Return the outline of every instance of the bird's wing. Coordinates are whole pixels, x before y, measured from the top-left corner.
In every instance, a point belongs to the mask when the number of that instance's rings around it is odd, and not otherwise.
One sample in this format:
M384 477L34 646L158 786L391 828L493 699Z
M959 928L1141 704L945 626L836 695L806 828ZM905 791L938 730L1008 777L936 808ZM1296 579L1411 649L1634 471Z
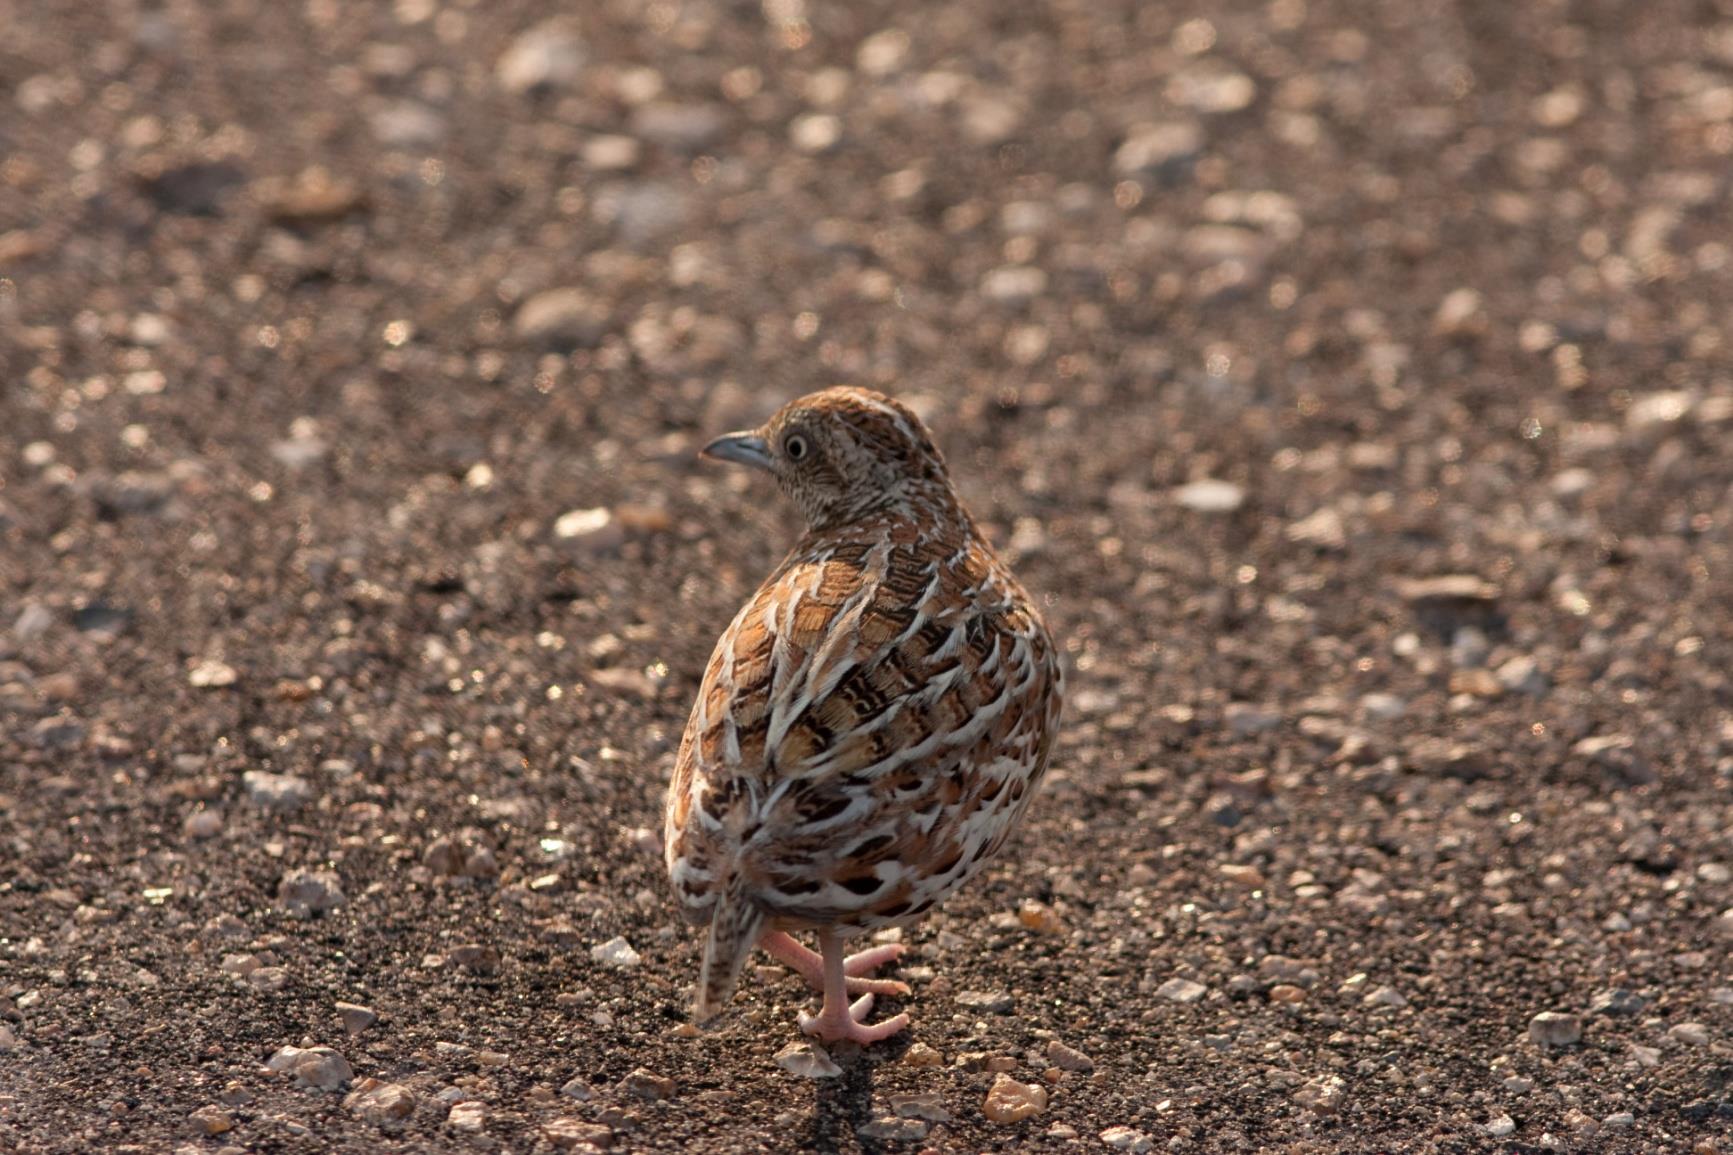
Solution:
M709 893L736 868L762 873L768 892L792 899L870 901L891 881L889 863L945 858L984 782L1025 778L1045 757L1043 717L1022 718L1026 702L1043 712L1059 677L1050 645L1021 590L978 540L956 547L885 539L795 556L767 581L724 634L710 662L682 744L667 814L670 869L689 915L701 922ZM973 780L957 772L974 766ZM996 786L984 802L997 803Z

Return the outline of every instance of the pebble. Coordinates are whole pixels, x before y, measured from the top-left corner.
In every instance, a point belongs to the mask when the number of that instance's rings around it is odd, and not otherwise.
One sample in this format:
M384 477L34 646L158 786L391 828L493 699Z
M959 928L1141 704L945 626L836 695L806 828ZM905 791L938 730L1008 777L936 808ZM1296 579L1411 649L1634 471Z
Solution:
M194 1135L211 1136L226 1133L234 1128L234 1120L230 1112L217 1105L207 1105L196 1110L188 1116Z
M473 943L456 946L448 952L447 958L450 963L477 974L490 975L498 972L501 960L498 950L490 945Z
M1528 1025L1529 1040L1540 1046L1555 1047L1571 1046L1580 1042L1582 1035L1582 1019L1574 1013L1548 1011L1535 1015Z
M618 1088L621 1093L636 1098L649 1101L658 1101L672 1098L676 1089L675 1080L641 1067L631 1072L621 1080Z
M1281 725L1283 715L1277 710L1265 708L1246 702L1230 702L1223 708L1223 717L1229 730L1236 736L1247 737L1274 730Z
M381 1125L406 1118L413 1113L416 1101L414 1093L402 1084L384 1082L374 1078L367 1078L358 1083L342 1102L345 1109L376 1125Z
M968 1009L990 1014L1009 1014L1015 1004L1012 996L1005 992L989 992L966 990L956 995L955 1000L958 1005Z
M983 1107L983 1113L989 1121L1000 1123L1017 1122L1041 1113L1048 1107L1048 1092L1038 1085L1022 1083L1001 1072L996 1078L988 1092Z
M1176 977L1166 981L1158 987L1156 993L1162 997L1178 1003L1186 1004L1198 1001L1209 989L1203 984L1189 979Z
M1709 1035L1708 1028L1703 1024L1695 1022L1687 1022L1674 1025L1667 1033L1669 1038L1675 1041L1695 1046L1707 1045L1709 1041Z
M864 1139L910 1142L924 1139L930 1131L930 1124L919 1119L901 1118L891 1115L879 1114L856 1128L856 1134Z
M378 1014L367 1006L342 1001L335 1004L340 1020L346 1031L351 1034L358 1034L378 1022Z
M593 508L569 511L558 518L553 525L554 536L563 542L589 550L611 549L624 541L624 528L608 508Z
M790 126L789 135L791 144L800 152L811 154L821 154L831 151L839 144L842 134L842 121L835 115L815 113L797 117Z
M518 35L501 55L495 65L495 79L501 89L514 94L524 94L544 89L570 86L581 77L588 59L585 44L576 31L561 20L550 20L535 26Z
M775 1055L775 1062L788 1071L804 1078L832 1078L842 1075L842 1070L830 1057L827 1051L816 1043L807 1041L789 1043Z
M560 1150L598 1150L612 1147L614 1140L614 1128L602 1123L593 1123L571 1118L563 1118L550 1121L542 1126L541 1135L553 1147Z
M944 1107L939 1092L914 1092L890 1094L888 1101L892 1112L899 1117L920 1119L932 1122L948 1122L952 1117L950 1111Z
M983 296L995 302L1012 304L1025 303L1039 297L1045 292L1048 280L1047 275L1042 269L1031 266L1001 266L990 271L982 278L980 289Z
M594 1090L588 1082L579 1077L574 1077L561 1086L560 1091L561 1095L579 1102L588 1102L594 1098Z
M189 671L188 680L193 687L215 689L233 686L238 680L237 671L232 667L218 660L206 660L198 663Z
M18 1049L21 1044L15 1032L10 1026L4 1023L0 1023L0 1054L10 1053Z
M1636 1119L1633 1113L1625 1111L1608 1114L1602 1121L1604 1126L1621 1129L1633 1127Z
M1514 1133L1517 1128L1515 1121L1507 1114L1500 1114L1485 1124L1481 1125L1480 1130L1485 1134L1494 1138L1502 1138Z
M220 810L202 809L188 815L183 823L183 835L188 838L200 840L212 838L221 833L223 826L223 819Z
M717 141L726 129L728 116L718 105L707 103L678 103L658 102L640 106L633 114L632 127L636 136L670 149L690 152L701 150Z
M1201 513L1227 513L1239 509L1245 500L1245 491L1241 486L1227 481L1212 479L1201 479L1179 487L1173 491L1174 500L1184 508Z
M641 964L641 955L622 937L615 938L592 947L590 954L593 960L603 965L622 970L634 970Z
M945 1058L941 1052L927 1044L917 1042L910 1047L903 1057L902 1061L905 1065L918 1068L943 1066Z
M448 1113L446 1123L454 1130L472 1133L480 1132L485 1127L487 1114L485 1104L475 1100L465 1100L452 1105Z
M1046 904L1033 899L1025 899L1019 906L1016 913L1019 921L1023 927L1040 934L1059 934L1066 930L1065 924L1056 911Z
M1723 938L1733 940L1733 906L1724 911L1714 920L1713 929Z
M1117 1150L1129 1152L1133 1155L1141 1155L1153 1149L1154 1143L1146 1133L1126 1126L1113 1126L1100 1132L1099 1137L1106 1145Z
M641 146L635 138L613 134L605 134L591 138L582 146L581 154L584 165L592 171L624 171L636 167L640 160Z
M1298 1004L1304 1002L1306 995L1305 989L1291 984L1278 984L1270 988L1268 996L1271 1002L1286 1004Z
M280 813L292 812L304 805L311 796L311 786L300 776L253 770L245 772L242 777L243 786L251 803L262 808Z
M334 872L299 869L286 873L279 884L277 893L278 901L293 917L304 918L343 906L346 901L338 875Z
M28 603L15 620L12 628L14 636L21 642L33 641L45 634L54 623L54 615L48 608L38 603Z
M1089 1056L1055 1039L1050 1041L1046 1049L1046 1055L1048 1062L1062 1070L1077 1072L1092 1072L1095 1068L1095 1063Z
M1381 986L1365 996L1363 1000L1364 1005L1399 1009L1408 1006L1408 1000L1401 992L1390 986Z
M1614 988L1598 995L1589 1003L1588 1013L1618 1016L1627 1016L1639 1014L1647 1005L1648 1000L1624 988Z
M532 295L518 307L513 319L513 331L519 342L527 346L553 352L569 352L575 349L595 347L607 335L611 319L608 307L584 289L563 286Z
M1293 1096L1294 1102L1302 1107L1321 1115L1335 1114L1339 1109L1345 1096L1345 1082L1340 1076L1328 1075L1313 1080L1300 1087Z
M264 1065L269 1072L292 1074L299 1085L325 1090L336 1090L353 1078L353 1071L346 1059L332 1048L321 1046L306 1048L287 1045L278 1050Z
M1256 84L1248 75L1218 64L1204 64L1177 73L1167 82L1166 95L1173 104L1207 114L1231 113L1248 108L1256 97Z
M393 100L374 109L367 118L370 129L379 142L389 148L414 149L435 145L445 137L447 127L445 117L428 105L412 100Z
M1535 697L1544 696L1549 688L1549 680L1541 671L1533 658L1526 656L1517 656L1508 660L1497 668L1496 677L1503 688L1508 691Z
M1124 176L1146 175L1167 178L1178 176L1201 152L1205 142L1205 135L1200 125L1193 121L1185 120L1141 124L1134 126L1114 155L1114 169Z
M1237 864L1221 864L1217 870L1225 881L1248 890L1256 890L1265 886L1266 880L1263 874L1257 867Z

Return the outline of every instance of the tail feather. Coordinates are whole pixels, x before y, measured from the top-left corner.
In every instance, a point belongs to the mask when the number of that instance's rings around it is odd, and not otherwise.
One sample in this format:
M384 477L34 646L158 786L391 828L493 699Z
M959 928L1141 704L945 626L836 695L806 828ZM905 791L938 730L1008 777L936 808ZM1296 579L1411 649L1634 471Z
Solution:
M744 877L737 873L728 882L717 901L709 928L696 995L695 1018L701 1024L718 1014L732 996L744 966L764 928L765 914L747 895Z

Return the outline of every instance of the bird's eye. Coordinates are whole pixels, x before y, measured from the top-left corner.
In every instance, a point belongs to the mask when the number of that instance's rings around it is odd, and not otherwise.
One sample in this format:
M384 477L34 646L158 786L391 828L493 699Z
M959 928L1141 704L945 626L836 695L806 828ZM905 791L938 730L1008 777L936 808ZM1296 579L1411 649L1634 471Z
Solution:
M810 450L805 438L797 434L787 436L783 447L785 455L792 461L799 461L805 458Z

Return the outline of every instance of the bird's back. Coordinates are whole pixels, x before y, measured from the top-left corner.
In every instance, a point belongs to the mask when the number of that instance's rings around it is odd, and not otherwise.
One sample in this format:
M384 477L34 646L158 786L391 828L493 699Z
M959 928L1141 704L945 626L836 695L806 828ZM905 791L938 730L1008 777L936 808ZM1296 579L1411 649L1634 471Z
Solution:
M740 611L712 655L678 755L666 812L667 865L683 912L691 922L709 922L725 892L736 895L781 929L821 926L869 927L914 919L944 897L997 850L1016 823L1046 764L1060 706L1061 676L1055 649L1034 605L964 516L939 527L888 514L831 533L809 534Z

